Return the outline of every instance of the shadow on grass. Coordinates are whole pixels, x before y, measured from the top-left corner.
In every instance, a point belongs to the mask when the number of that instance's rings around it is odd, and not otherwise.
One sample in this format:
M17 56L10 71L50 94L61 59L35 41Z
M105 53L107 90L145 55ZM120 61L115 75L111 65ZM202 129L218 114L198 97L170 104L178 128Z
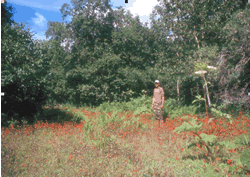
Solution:
M72 122L73 116L72 114L71 116L69 112L67 115L67 112L68 111L57 108L43 108L42 111L39 112L35 115L31 117L23 117L21 118L26 120L25 126L32 126L39 121L40 122L57 123L64 124L64 122L71 122L75 123L73 120ZM21 128L22 127L25 125L23 123L18 121L14 126L14 128L16 128L18 124Z
M183 160L191 159L192 160L201 160L202 159L208 161L209 160L207 156L204 155L206 154L199 154L198 156L188 155L182 157Z
M62 110L55 108L49 109L45 109L44 107L43 112L43 114L37 117L36 121L47 121L49 123L56 123L54 122L60 123L64 123L65 121L69 121L68 122L72 120L73 116L71 116L68 114L66 114L67 111Z
M167 118L168 120L169 115L167 114L163 114L163 120L165 124L166 120Z

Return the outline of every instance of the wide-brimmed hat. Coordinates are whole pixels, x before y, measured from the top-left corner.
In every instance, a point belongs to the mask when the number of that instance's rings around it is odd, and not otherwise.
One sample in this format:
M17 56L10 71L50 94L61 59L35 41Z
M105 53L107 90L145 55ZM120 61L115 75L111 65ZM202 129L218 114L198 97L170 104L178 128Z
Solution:
M155 80L155 83L160 83L160 81L159 80Z

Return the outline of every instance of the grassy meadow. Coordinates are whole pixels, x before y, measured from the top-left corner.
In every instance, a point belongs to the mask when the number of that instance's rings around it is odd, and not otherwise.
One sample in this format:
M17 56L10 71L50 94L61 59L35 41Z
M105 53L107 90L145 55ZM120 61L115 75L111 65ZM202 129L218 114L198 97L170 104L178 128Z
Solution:
M213 117L213 119L195 113L199 107L189 106L177 108L173 100L166 100L164 107L164 122L162 127L159 127L159 122L155 120L153 111L151 108L152 98L146 98L145 96L139 99L135 99L127 103L105 103L96 108L83 106L75 107L68 103L62 104L45 105L43 115L36 115L36 122L32 125L25 125L19 126L15 121L9 128L2 128L1 133L1 173L3 177L12 176L70 177L75 176L95 176L127 177L131 176L146 177L175 177L186 176L190 177L201 176L248 176L250 172L250 162L241 158L241 153L245 153L246 158L250 150L250 143L248 142L250 135L250 120L249 115L244 115L244 110L234 114L232 124L230 124L228 119L223 117ZM197 131L183 131L180 133L175 132L176 127L193 120L201 126ZM218 142L227 142L224 146L217 144L214 140L204 143L198 140L202 134L213 135L217 137ZM236 143L241 142L231 147L228 142Z

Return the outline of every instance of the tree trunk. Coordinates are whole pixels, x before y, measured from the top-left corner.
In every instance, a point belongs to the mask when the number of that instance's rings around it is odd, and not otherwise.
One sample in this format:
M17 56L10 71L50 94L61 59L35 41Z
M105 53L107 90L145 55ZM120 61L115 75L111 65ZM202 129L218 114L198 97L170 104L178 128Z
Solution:
M197 82L197 96L199 96L199 86Z
M211 107L210 97L209 96L207 84L204 86L206 87L206 91L208 102L208 106ZM205 76L206 75L203 75L203 77L206 83Z
M177 88L178 100L178 104L179 102L179 96L180 98L179 89L179 78L177 81Z
M206 116L208 116L207 105L206 100L206 96L205 87L204 89L204 96L205 102L206 112Z

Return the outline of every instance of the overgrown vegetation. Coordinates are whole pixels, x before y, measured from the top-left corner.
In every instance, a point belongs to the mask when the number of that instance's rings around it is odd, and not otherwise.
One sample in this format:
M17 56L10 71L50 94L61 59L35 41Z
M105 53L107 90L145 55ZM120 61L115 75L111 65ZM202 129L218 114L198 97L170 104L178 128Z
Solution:
M249 83L250 53L249 31L250 17L248 1L203 1L193 0L188 3L176 0L169 2L161 1L159 6L155 7L151 16L151 29L141 23L139 17L134 17L122 8L115 10L111 9L110 1L95 1L84 2L74 1L72 10L66 3L61 7L62 16L73 15L71 23L48 22L49 28L45 35L53 37L47 41L32 40L30 32L11 20L11 8L6 7L7 3L1 3L2 12L1 67L1 88L5 95L1 97L2 108L1 115L2 136L1 169L3 176L27 176L31 175L56 176L130 176L218 176L228 175L241 176L249 175L250 163L249 124L250 110ZM155 79L159 79L165 91L164 118L165 122L163 128L158 128L151 107ZM211 101L208 118L205 115L207 100L203 78L193 73L200 70L208 71L205 76ZM177 83L180 91L180 99L178 102ZM59 46L66 39L66 47ZM207 68L208 65L218 68L213 70ZM160 19L154 20L158 14Z
M69 104L62 104L48 105L44 107L44 115L49 121L40 120L45 117L36 117L36 122L21 127L13 121L9 128L2 128L2 176L23 176L41 174L44 176L66 176L70 175L79 176L101 176L105 175L124 176L204 176L214 175L221 176L227 175L242 176L249 175L250 136L249 132L250 120L250 116L244 116L244 111L241 111L237 116L232 118L232 125L225 117L214 117L215 119L209 123L206 117L189 114L181 114L194 108L190 107L179 107L179 109L174 109L166 118L162 128L159 128L151 109L144 109L150 106L151 98L145 99L145 105L140 103L146 97L126 103L114 104L105 103L96 108L84 107L77 108ZM174 100L166 100L164 112L168 112L168 107ZM127 110L124 109L130 105ZM171 119L174 114L175 118Z

